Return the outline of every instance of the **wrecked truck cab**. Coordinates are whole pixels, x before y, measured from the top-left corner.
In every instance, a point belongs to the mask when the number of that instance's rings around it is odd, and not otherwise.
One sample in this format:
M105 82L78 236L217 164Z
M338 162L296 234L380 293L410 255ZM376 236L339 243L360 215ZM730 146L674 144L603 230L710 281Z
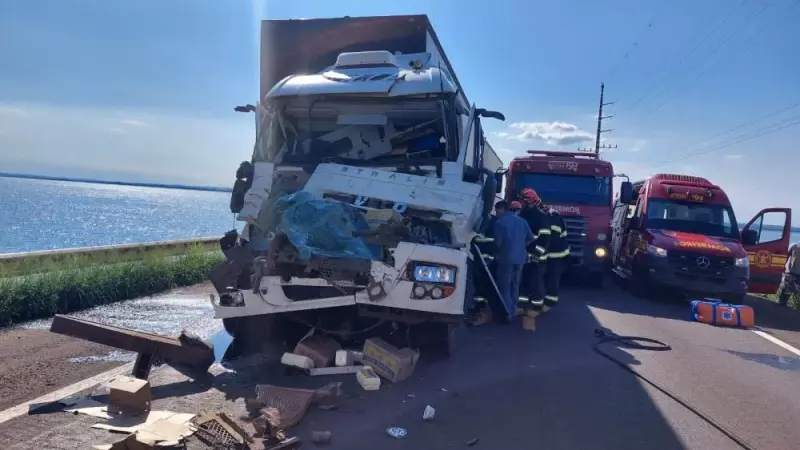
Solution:
M229 232L221 243L228 261L212 269L211 279L220 297L213 301L215 312L231 334L259 340L277 332L285 341L287 332L272 326L290 322L348 336L362 335L386 323L393 330L399 325L432 330L426 338L449 353L453 348L454 329L470 306L474 289L471 272L475 265L471 242L488 218L495 196L500 160L484 138L480 117L502 118L501 114L475 108L468 103L425 15L393 18L354 18L313 21L264 21L264 27L288 33L312 44L308 33L338 33L361 24L346 51L331 53L331 49L311 49L275 57L291 66L304 67L290 58L306 58L305 69L296 73L269 73L282 77L265 89L262 66L262 102L236 110L256 113L256 139L252 159L239 168L230 208L245 224L241 233ZM365 32L407 34L403 45ZM377 44L400 47L377 50Z

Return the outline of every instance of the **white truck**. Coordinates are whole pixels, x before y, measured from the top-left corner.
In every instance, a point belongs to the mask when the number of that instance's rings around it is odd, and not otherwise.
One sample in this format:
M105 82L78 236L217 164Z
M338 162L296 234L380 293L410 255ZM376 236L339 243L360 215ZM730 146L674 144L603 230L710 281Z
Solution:
M237 339L297 341L309 328L356 339L382 330L406 336L411 342L448 355L454 350L456 332L475 294L473 271L482 271L483 280L491 280L491 295L496 294L496 286L472 241L488 219L502 180L502 163L485 139L480 118L506 119L500 113L479 109L469 103L426 15L262 21L261 101L236 110L256 113L256 139L252 159L240 165L230 207L245 224L242 232L230 231L220 242L228 261L214 268L210 277L220 296L212 298L216 318L222 318L227 331Z

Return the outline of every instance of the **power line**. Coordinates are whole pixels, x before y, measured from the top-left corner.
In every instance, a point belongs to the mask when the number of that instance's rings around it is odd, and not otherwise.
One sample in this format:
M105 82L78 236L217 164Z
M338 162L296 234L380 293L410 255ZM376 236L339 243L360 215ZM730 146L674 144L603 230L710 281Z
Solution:
M764 13L772 4L772 0L770 0L758 11L754 10L747 17L743 23L715 47L703 60L709 60L712 56L716 54L730 42L735 37L741 35L740 31L748 25L750 21ZM691 89L692 82L690 80L672 96L668 96L661 102L647 112L647 114L653 113L665 105L677 98L684 93ZM702 80L712 72L725 58L720 58L714 63L696 79L695 82ZM754 38L765 30L769 23L768 23L752 36ZM670 89L668 88L653 98L658 98L662 94L669 93Z
M715 139L736 130L747 127L753 124L769 118L773 117L790 110L796 108L800 106L800 100L786 107L776 111L770 113L760 117L729 128L724 130L709 137L699 142L702 143L701 144Z
M709 28L707 29L705 34L698 33L699 39L695 39L695 45L670 69L662 76L658 78L656 82L651 84L651 88L658 86L660 81L665 80L676 70L681 67L684 63L700 46L706 42L708 38L718 26L724 24L733 13L736 8L731 8L726 15L721 18ZM650 91L649 88L642 93L628 110L629 112L637 107ZM744 4L746 0L740 0L740 5Z
M747 135L741 135L731 140L710 146L702 147L697 151L688 153L673 159L659 162L648 167L658 167L680 161L710 153L744 142L789 128L800 125L800 114L776 123L757 130L755 134Z
M662 1L661 8L659 8L640 30L633 42L620 59L619 59L611 66L611 70L603 79L610 80L613 75L615 75L617 70L628 57L638 46L640 42L645 35L653 26L656 20L671 3L667 1Z

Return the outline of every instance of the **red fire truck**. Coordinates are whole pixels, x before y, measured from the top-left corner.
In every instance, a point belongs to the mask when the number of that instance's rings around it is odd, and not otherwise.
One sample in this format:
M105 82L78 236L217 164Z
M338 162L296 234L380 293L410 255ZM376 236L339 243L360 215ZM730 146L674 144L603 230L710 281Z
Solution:
M541 197L544 203L561 214L567 227L571 265L568 272L581 272L582 278L598 288L602 283L608 263L610 224L612 214L613 166L609 161L601 160L596 153L578 152L544 151L533 150L528 152L530 156L516 158L511 161L506 177L506 200L515 200L523 188L533 188ZM628 181L622 190L631 196L631 187Z

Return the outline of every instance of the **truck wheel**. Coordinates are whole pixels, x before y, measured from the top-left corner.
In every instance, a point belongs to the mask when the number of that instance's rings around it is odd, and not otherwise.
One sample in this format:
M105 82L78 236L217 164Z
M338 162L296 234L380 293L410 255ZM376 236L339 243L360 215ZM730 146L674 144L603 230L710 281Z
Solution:
M416 341L417 346L421 348L423 353L427 353L439 357L451 357L456 351L458 334L461 324L455 323L424 323L417 326Z
M432 350L435 355L443 357L449 357L453 355L457 348L457 343L458 333L461 324L448 324L437 324L433 331Z
M264 350L267 344L272 345L280 342L276 337L278 333L277 321L277 317L270 315L261 315L257 316L241 317L223 319L223 325L226 331L233 339L232 345L236 348L236 353L241 354L246 354Z

